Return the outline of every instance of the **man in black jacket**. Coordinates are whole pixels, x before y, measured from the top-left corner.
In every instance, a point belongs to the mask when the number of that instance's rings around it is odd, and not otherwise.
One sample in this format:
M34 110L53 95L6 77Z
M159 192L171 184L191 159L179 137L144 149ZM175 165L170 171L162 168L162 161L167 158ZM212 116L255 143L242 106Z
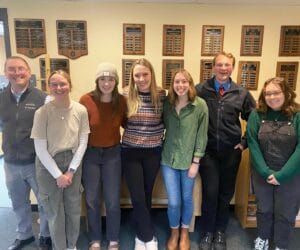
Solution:
M31 189L38 198L38 188L35 173L35 154L33 141L30 137L34 114L37 109L45 103L46 94L30 85L31 70L27 62L23 58L16 56L7 58L4 68L5 75L9 81L9 85L0 93L0 118L3 135L2 147L4 154L4 166L7 189L12 202L13 209L17 218L17 238L13 244L7 250L16 250L21 249L35 240L32 229L30 194ZM51 242L46 215L39 206L40 218L40 250L51 250Z
M241 131L240 118L247 120L250 113L255 107L255 101L249 91L232 81L230 77L235 65L235 58L231 53L221 52L216 55L213 60L213 70L214 76L202 84L198 84L196 87L198 95L206 101L209 111L208 141L205 155L201 160L199 169L202 180L203 193L202 214L201 218L204 234L200 243L200 250L226 250L226 242L225 233L229 218L229 210L230 202L234 194L236 177L241 158L242 151L246 146L246 140L241 135Z

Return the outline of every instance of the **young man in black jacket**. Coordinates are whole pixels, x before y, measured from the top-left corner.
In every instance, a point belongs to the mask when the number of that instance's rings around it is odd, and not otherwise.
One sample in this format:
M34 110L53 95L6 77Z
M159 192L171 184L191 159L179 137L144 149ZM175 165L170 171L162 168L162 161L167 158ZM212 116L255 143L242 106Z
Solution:
M231 53L221 52L216 55L213 60L213 70L214 76L205 82L196 86L198 95L206 101L208 107L209 113L208 141L205 155L201 160L199 169L202 180L203 193L202 214L201 218L204 234L200 243L200 250L226 250L226 242L225 233L229 218L229 206L235 190L236 177L241 158L241 155L246 146L246 139L242 138L241 131L240 118L247 120L251 112L255 107L255 101L249 91L232 81L231 74L234 69L235 59Z
M0 94L0 115L1 127L3 134L3 139L2 146L4 154L4 166L7 189L12 202L13 209L17 218L17 238L13 244L7 250L16 250L21 249L35 240L32 229L32 222L30 198L30 190L32 189L37 198L38 189L35 172L35 153L33 141L30 137L34 114L37 109L45 103L46 95L44 92L33 87L30 83L31 71L27 62L22 57L15 56L7 58L4 68L5 75L9 81L9 85ZM51 250L51 240L48 225L44 211L39 206L40 218L40 250Z

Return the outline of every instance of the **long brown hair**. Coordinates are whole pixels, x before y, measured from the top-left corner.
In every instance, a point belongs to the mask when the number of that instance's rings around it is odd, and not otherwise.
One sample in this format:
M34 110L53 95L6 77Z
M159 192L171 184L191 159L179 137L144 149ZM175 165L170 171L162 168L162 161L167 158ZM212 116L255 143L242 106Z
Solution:
M268 106L265 99L265 90L267 86L267 85L272 84L271 83L276 85L279 86L284 95L285 99L281 109L283 113L284 113L289 117L291 117L295 112L300 111L300 104L295 101L296 95L296 94L284 78L278 77L274 77L265 81L264 85L260 93L258 101L258 106L257 111L263 113L267 112L268 108Z
M118 112L120 108L120 95L118 90L118 86L119 82L118 79L114 78L116 83L114 88L112 92L112 106L113 116L118 113ZM96 85L94 90L89 93L89 94L96 102L100 103L102 92L100 89L98 84L99 78L95 80L96 84Z
M192 102L195 100L196 94L196 90L194 84L193 78L192 77L188 71L184 69L180 69L176 71L173 76L172 79L171 85L168 92L168 96L169 100L172 105L176 105L175 104L178 98L178 96L174 90L174 82L176 75L180 73L183 74L183 75L189 83L188 98L189 101Z

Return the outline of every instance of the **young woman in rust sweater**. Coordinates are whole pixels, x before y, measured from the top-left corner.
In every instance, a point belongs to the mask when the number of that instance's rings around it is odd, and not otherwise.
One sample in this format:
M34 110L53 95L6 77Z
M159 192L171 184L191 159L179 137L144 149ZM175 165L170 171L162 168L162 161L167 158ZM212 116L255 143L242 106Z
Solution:
M85 192L87 210L88 228L88 234L90 242L89 250L100 250L101 242L101 218L100 209L101 199L104 199L106 208L106 235L108 243L108 249L113 250L119 249L120 209L120 193L121 171L120 142L120 127L125 124L127 111L127 106L125 98L118 93L118 85L119 79L116 68L113 64L107 63L101 63L98 67L95 80L96 85L95 90L81 97L80 102L87 108L91 132L89 137L88 146L83 162L83 174L82 179Z

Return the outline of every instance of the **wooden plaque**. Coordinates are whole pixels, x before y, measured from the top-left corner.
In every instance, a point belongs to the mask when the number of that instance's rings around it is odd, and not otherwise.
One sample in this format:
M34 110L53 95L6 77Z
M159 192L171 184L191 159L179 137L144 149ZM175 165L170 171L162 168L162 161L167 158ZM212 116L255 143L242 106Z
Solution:
M241 42L240 55L243 56L261 56L262 52L263 36L264 30L264 26L260 25L259 26L255 26L243 25L242 27Z
M163 25L163 56L184 56L184 48L185 30L185 26L183 25Z
M280 56L300 56L300 26L281 26L280 42L279 55Z
M144 55L145 53L145 24L123 24L123 54L126 55Z
M162 84L163 88L168 89L171 85L171 83L174 72L181 68L184 68L184 60L163 60L162 77Z
M65 71L70 74L69 61L68 59L55 58L50 58L50 72L52 72L60 69ZM47 80L49 79L45 79L46 75L46 65L45 60L44 58L40 58L39 62L40 66L40 67L41 87L43 91L47 91Z
M34 58L47 52L46 50L45 27L43 19L14 19L15 30L16 42L16 48L17 52L26 56L30 58Z
M201 83L209 79L213 76L213 59L202 59L200 62L200 83Z
M218 53L223 51L224 33L224 26L220 26L204 25L202 31L202 44L201 55L204 56L213 56Z
M79 21L61 20L57 20L56 23L57 32L58 54L63 55L71 59L75 59L88 54L87 33L87 25L86 21Z
M136 60L137 59L122 59L122 87L124 87L128 85L129 85L130 78L130 74L132 65Z
M298 68L299 62L277 62L276 75L277 76L285 78L289 85L293 90L296 90L297 76L298 72Z
M250 90L257 90L258 81L259 77L259 72L260 62L258 61L240 61L239 63L238 78L237 83Z

